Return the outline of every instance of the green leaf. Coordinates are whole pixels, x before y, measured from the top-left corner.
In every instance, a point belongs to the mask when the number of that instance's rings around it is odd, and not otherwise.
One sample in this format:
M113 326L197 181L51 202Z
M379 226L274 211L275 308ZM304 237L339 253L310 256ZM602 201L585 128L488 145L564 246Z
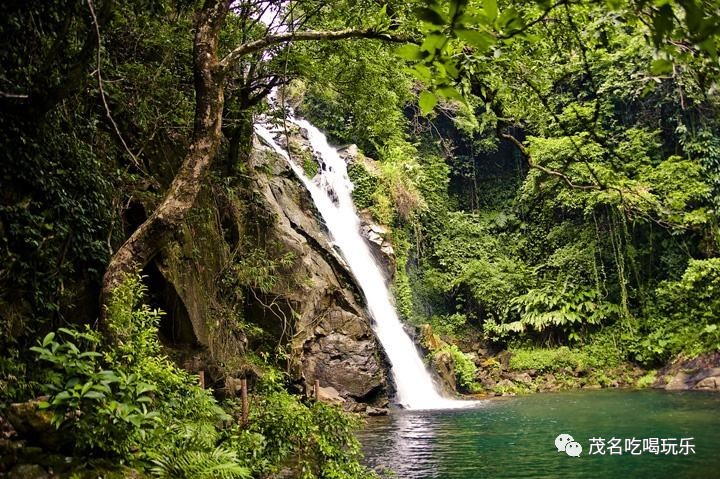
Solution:
M105 398L105 394L101 393L97 391L91 390L84 394L85 399L86 398L93 399L101 399Z
M116 382L119 381L119 377L116 375L114 371L106 370L102 370L104 371L100 371L97 375L97 378L102 381L108 383Z
M49 352L47 349L36 346L32 346L34 347L30 347L29 350L38 354L38 355L42 355L50 353Z
M71 396L69 392L65 391L62 391L56 395L53 399L52 404L56 405L61 403L66 400L70 399Z
M672 33L674 26L674 14L671 7L668 5L663 5L652 17L653 28L652 37L656 46L660 44L665 37Z
M53 332L49 332L44 338L42 342L42 346L45 347L46 347L53 341L55 337L55 333Z
M683 7L686 13L685 17L687 26L690 32L698 32L703 28L701 28L703 21L703 10L693 1L686 1L682 3Z
M476 15L465 13L459 17L456 23L457 26L463 28L461 27L476 26L482 24L486 24L486 18Z
M79 394L84 395L92 388L93 384L92 382L87 382L82 386L81 393Z
M446 36L444 35L434 33L426 36L426 37L422 44L421 49L431 53L441 49L447 40Z
M504 10L497 20L496 24L502 28L507 30L507 33L511 33L522 28L524 26L524 22L522 18L518 12L513 6Z
M430 69L426 65L422 64L418 64L413 67L408 71L415 76L420 80L424 82L429 82L432 77L432 73Z
M459 75L459 71L455 64L455 62L451 60L449 60L443 63L446 71L449 76L453 78L457 78Z
M716 42L716 38L711 36L711 37L698 44L699 48L709 54L711 58L715 61L717 61L718 55L718 51Z
M78 355L78 358L95 357L100 357L103 355L99 353L92 351L86 351L88 352L84 352Z
M439 94L446 98L456 100L461 102L466 103L465 99L456 88L449 86L446 87L438 88L437 91Z
M440 13L433 9L425 7L420 7L415 10L415 15L421 20L434 25L439 26L445 25L447 23L447 19Z
M484 0L483 5L485 12L489 19L492 23L498 16L498 8L496 0Z
M673 64L670 60L659 58L653 61L650 69L652 74L657 76L667 74L673 71Z
M412 44L406 44L396 49L395 52L397 55L408 60L413 61L419 61L426 57L427 53L422 51L419 46Z
M147 383L141 383L137 385L136 392L139 395L143 394L150 391L154 391L157 389L155 385Z
M437 103L437 98L435 94L431 92L427 91L422 91L419 96L419 105L423 114L423 115L427 115L434 107Z
M478 53L485 53L491 46L495 44L496 39L490 34L486 32L466 29L456 29L455 32L458 37L459 38L477 49Z

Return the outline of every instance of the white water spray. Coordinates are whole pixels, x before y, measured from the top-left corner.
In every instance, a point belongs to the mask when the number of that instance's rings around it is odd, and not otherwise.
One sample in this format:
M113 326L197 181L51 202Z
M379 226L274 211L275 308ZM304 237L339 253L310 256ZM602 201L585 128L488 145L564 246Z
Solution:
M291 119L291 121L307 131L312 148L324 163L315 182L307 178L301 168L290 159L286 151L276 143L271 132L264 126L257 124L255 130L274 150L284 157L309 191L328 228L333 242L337 245L365 296L369 311L374 321L373 328L391 363L393 377L397 390L397 401L407 409L441 409L469 407L475 402L449 399L440 395L415 345L403 328L395 309L383 275L365 240L360 234L361 224L351 197L353 186L347 174L346 164L335 149L329 145L324 134L304 119Z

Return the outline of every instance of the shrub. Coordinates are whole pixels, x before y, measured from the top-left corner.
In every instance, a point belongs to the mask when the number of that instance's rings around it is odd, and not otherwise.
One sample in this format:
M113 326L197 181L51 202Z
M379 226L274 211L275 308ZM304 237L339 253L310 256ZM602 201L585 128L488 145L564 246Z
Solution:
M78 452L97 451L128 454L134 445L145 439L147 434L158 425L159 415L152 407L155 385L140 380L137 374L121 370L106 369L101 353L95 351L101 343L98 333L88 330L82 332L61 328L57 333L49 333L38 346L31 348L42 362L48 363L52 371L47 389L52 395L48 402L41 403L40 407L53 411L52 423L58 427L63 426L72 432Z
M588 359L585 353L563 346L563 347L548 349L544 348L518 349L512 351L512 355L509 363L510 369L517 370L527 370L532 369L541 372L547 372L556 371L562 369L571 369L573 370L586 367Z
M288 468L301 478L356 478L375 477L359 463L360 447L352 432L358 422L351 416L333 407L319 403L304 404L299 398L284 391L286 377L270 366L258 386L248 426L229 425L231 417L216 402L210 392L199 387L194 376L179 369L160 354L156 325L161 313L139 302L145 290L139 278L131 277L115 291L109 309L108 322L118 341L107 345L100 334L91 330L61 329L46 336L33 350L41 361L49 366L49 379L44 388L50 397L43 407L53 412L53 423L65 430L75 443L75 453L86 457L105 456L120 464L129 464L162 478L213 479L237 479L278 473Z
M689 357L694 357L703 353L720 350L720 271L720 257L703 260L691 260L681 279L677 281L664 281L655 291L656 300L648 316L639 327L631 347L636 359L643 363L649 364L665 362L675 355L682 353Z
M41 361L49 366L49 379L44 388L50 399L41 406L53 412L53 424L66 430L75 442L75 453L82 455L102 454L131 462L154 458L176 442L176 436L167 432L187 428L200 422L212 425L225 415L208 391L199 388L194 377L178 368L160 353L160 345L157 335L157 323L161 314L140 303L145 289L138 277L130 277L114 292L108 311L108 326L119 340L111 345L105 343L99 333L87 328L81 331L63 328L46 336L33 350Z
M637 380L636 386L639 388L644 388L651 387L657 379L657 370L650 370L649 372Z
M475 382L476 366L471 359L454 344L448 344L439 349L432 354L436 355L442 353L449 353L453 362L453 366L457 382L464 389L470 392L474 392L480 388Z
M372 175L362 163L356 161L348 167L348 175L353 184L352 196L354 203L358 209L363 209L368 208L373 205L373 196L378 188L379 181L377 177Z
M246 465L255 476L265 477L273 476L284 469L292 469L294 476L306 479L323 478L360 478L375 477L358 462L360 455L360 446L353 434L359 420L335 407L318 402L305 404L285 391L278 390L261 397L252 406L248 427L234 426L229 437L229 445L247 458Z

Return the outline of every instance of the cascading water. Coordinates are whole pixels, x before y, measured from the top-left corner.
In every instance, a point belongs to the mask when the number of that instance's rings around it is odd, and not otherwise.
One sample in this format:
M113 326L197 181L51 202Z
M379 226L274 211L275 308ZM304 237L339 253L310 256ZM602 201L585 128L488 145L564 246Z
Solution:
M473 401L462 401L445 398L439 394L427 370L415 345L403 328L394 307L381 270L360 232L360 222L351 197L353 186L347 174L346 164L339 156L337 150L329 145L324 134L304 119L289 119L294 123L307 131L312 148L324 163L315 182L307 178L301 168L291 161L287 152L276 143L272 133L264 125L256 124L255 132L290 163L291 167L309 191L316 206L324 219L333 241L337 245L365 296L369 311L374 321L373 328L391 363L393 378L396 386L398 402L407 409L441 409L466 407L472 405Z

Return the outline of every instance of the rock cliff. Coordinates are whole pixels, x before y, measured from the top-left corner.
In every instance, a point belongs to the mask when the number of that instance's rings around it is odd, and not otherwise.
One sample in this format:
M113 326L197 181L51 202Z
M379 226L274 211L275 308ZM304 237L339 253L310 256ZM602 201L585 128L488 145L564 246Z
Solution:
M167 342L187 368L206 371L209 384L219 388L233 383L231 378L256 374L253 364L241 358L249 351L280 349L286 355L288 372L297 385L309 395L317 379L321 387L336 391L347 409L362 410L368 405L383 406L387 403L387 367L364 308L363 299L344 261L330 242L326 230L309 194L284 159L256 139L240 185L226 186L216 184L202 195L196 207L197 215L189 220L157 261L146 270L157 291L163 291L156 303L169 313L162 327ZM258 270L257 277L248 276L248 263ZM273 277L265 282L262 271ZM230 395L236 389L227 386ZM378 228L368 227L370 233Z

